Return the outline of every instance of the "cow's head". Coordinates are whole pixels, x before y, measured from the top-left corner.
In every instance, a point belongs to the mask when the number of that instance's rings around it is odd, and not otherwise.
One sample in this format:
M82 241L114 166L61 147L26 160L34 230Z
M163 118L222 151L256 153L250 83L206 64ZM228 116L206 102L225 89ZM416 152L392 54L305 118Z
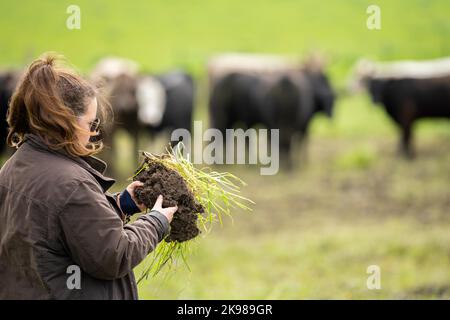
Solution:
M109 84L109 92L111 104L115 112L130 112L137 111L136 87L137 83L137 78L133 76L122 74L112 80Z
M373 103L378 104L384 103L383 102L383 98L384 88L388 80L384 79L370 78L367 82L367 88L370 94Z
M322 70L307 70L306 74L310 82L313 91L314 103L314 112L324 112L327 116L331 117L333 112L333 108L335 99L335 94L328 78Z
M348 79L346 89L349 94L356 94L361 92L367 88L369 84L370 79L375 75L376 69L376 65L373 61L366 59L359 59L355 64L352 69L351 77Z
M323 112L330 117L332 116L335 97L335 94L328 78L325 72L328 58L323 54L319 52L311 52L304 61L303 67L306 75L309 80L313 92L314 104L314 112Z

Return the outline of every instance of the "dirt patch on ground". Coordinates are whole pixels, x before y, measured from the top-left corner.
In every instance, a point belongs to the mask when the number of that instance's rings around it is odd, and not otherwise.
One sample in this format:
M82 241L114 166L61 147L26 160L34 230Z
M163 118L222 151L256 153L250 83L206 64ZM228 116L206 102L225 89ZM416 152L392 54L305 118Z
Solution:
M140 172L134 179L143 182L145 185L135 191L138 201L144 204L149 208L152 208L159 194L164 196L163 207L168 207L177 205L178 209L171 223L171 229L170 234L164 239L168 242L174 241L183 242L191 239L197 236L200 232L197 226L198 213L203 213L204 209L200 204L196 202L193 194L189 189L184 180L178 172L171 170L156 162L152 162L147 169Z

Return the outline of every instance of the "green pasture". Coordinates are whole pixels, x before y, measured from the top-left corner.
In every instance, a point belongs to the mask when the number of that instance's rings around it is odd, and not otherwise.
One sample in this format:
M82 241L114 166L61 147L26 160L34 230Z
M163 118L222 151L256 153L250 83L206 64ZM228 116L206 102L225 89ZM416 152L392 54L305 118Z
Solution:
M194 74L198 85L195 119L207 120L205 63L212 54L231 51L285 54L302 58L312 52L321 52L328 60L327 68L335 88L340 94L332 120L320 115L313 122L307 156L292 173L281 172L274 176L260 176L258 168L238 166L214 169L232 171L248 183L242 193L256 202L252 213L236 211L233 223L227 220L223 226L216 225L210 234L195 241L189 261L190 270L181 264L153 279L149 279L138 285L142 299L242 299L309 299L450 298L450 128L448 120L420 120L415 129L416 160L403 160L397 155L398 132L381 107L374 106L365 94L350 96L343 93L354 63L362 57L379 60L426 59L450 55L450 2L418 0L376 1L381 8L382 30L366 29L366 8L375 1L355 0L301 1L297 0L157 1L50 1L2 1L0 7L0 67L21 67L45 51L62 52L82 73L87 73L101 57L114 55L136 60L146 72L160 72L174 68L183 68ZM117 138L122 151L118 156L122 177L132 176L134 168L129 137L122 131ZM65 25L68 4L77 4L81 9L81 30L68 30ZM381 290L369 290L366 285L369 265L378 265L381 270ZM151 151L161 151L160 146L144 141L140 147ZM127 182L121 177L112 191L123 189ZM137 266L136 273L140 273L142 266Z

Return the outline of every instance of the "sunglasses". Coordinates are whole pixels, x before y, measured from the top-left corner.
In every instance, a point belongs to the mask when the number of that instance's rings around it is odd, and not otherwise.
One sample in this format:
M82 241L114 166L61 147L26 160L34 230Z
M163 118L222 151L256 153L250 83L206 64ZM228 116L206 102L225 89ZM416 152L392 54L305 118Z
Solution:
M97 132L99 130L101 121L99 120L101 119L97 118L95 119L91 122L90 123L90 132Z

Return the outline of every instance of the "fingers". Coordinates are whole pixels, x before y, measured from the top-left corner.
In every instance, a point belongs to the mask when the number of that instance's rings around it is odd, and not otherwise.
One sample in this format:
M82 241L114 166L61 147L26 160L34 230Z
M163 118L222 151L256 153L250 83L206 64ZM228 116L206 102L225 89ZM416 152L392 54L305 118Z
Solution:
M144 183L140 181L136 181L132 182L132 183L128 185L127 190L132 192L134 192L135 188L144 186Z
M163 197L162 195L159 195L155 203L154 208L154 209L159 208L157 209L162 209Z
M173 216L176 211L177 211L178 207L176 206L174 207L170 207L161 209L161 213L166 216L170 224L173 219Z
M127 190L130 194L133 199L134 200L135 200L134 196L135 192L134 192L137 187L141 187L145 184L140 181L135 181L133 182L127 186Z
M162 214L166 216L169 221L169 223L171 222L173 218L173 214L178 210L178 206L169 207L165 208L162 208L163 200L163 196L161 195L159 195L152 210L154 210L158 211Z
M176 206L172 207L164 208L164 210L168 213L173 215L178 209L178 206Z
M128 185L126 189L130 195L133 200L141 211L145 211L146 210L146 206L139 202L137 198L135 196L135 189L138 187L143 187L144 185L144 183L140 181L134 181Z

